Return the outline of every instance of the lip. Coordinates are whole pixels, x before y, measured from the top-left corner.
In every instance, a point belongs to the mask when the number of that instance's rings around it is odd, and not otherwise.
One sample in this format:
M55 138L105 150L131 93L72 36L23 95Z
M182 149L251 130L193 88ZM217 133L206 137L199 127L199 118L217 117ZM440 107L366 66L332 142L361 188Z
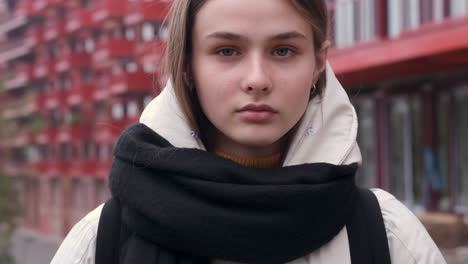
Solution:
M262 112L268 112L277 113L277 111L270 106L266 104L257 105L253 104L248 104L239 110L239 112L247 111Z
M241 119L248 122L252 122L259 123L271 121L275 116L278 112L270 106L265 104L260 105L250 104L241 108L238 112L240 116Z

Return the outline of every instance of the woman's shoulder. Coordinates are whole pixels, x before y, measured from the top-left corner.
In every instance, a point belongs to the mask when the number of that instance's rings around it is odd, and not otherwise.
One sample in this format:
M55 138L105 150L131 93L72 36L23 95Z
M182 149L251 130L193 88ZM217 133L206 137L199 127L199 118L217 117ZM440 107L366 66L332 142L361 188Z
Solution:
M94 264L96 244L96 239L100 216L103 208L103 204L101 204L78 222L74 226L65 238L60 246L50 264L67 263L71 263L82 264L80 263Z
M419 220L410 210L391 194L381 189L371 189L377 198L380 205L388 239L392 263L437 264L441 264L445 263L443 256L423 225Z

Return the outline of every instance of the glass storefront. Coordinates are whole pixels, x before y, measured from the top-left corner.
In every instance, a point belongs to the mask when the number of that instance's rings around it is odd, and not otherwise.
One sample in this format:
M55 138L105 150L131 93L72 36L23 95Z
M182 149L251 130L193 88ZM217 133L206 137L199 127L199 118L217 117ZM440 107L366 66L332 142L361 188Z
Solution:
M459 210L468 211L468 120L467 116L468 112L468 84L461 87L455 91L454 102L455 100L455 116L456 120L455 125L455 137L456 159L455 177L456 185L455 183L456 191L456 204Z
M359 119L359 127L357 140L361 151L363 162L359 170L357 177L357 184L363 187L370 188L377 187L376 179L377 175L376 166L376 138L375 115L375 103L372 97L361 97L353 102Z
M441 210L449 210L451 205L449 189L449 167L450 135L451 127L450 119L451 115L450 106L450 96L448 93L444 93L438 96L436 113L437 119L437 166L439 171L440 181L439 199L437 207Z
M423 153L422 142L422 103L420 98L416 96L398 96L389 99L388 110L388 156L389 186L390 192L403 202L411 207L418 206L422 204L424 200L424 178L422 172L422 157Z

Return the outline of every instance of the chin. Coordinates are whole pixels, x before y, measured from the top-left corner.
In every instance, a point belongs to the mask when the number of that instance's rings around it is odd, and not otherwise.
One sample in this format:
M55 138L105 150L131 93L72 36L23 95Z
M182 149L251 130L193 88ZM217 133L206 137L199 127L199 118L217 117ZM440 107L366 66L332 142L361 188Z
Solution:
M252 135L247 135L246 137L234 139L241 144L246 146L258 148L261 147L266 147L274 144L278 142L281 138L281 137L262 135L257 134L254 138Z

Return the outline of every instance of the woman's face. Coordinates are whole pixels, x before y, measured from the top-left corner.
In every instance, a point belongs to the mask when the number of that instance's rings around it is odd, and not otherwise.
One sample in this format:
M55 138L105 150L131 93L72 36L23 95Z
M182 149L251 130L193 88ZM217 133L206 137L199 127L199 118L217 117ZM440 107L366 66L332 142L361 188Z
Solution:
M315 53L311 26L287 0L208 0L199 11L195 18L193 29L192 58L192 70L196 89L202 109L215 128L214 142L216 150L244 157L258 157L270 155L281 151L284 144L283 136L300 120L308 105L311 89L324 67L323 63L326 49L320 54Z

